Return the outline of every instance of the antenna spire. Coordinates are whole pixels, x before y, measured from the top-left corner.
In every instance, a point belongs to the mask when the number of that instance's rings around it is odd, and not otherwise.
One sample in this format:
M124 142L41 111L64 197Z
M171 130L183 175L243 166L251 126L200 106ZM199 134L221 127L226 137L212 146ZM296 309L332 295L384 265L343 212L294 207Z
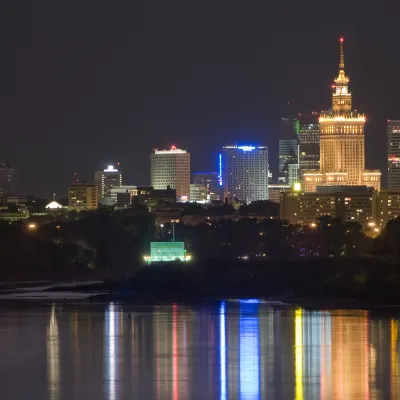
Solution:
M339 68L340 70L344 70L344 45L343 47L344 38L342 37L339 39L340 43L340 59Z

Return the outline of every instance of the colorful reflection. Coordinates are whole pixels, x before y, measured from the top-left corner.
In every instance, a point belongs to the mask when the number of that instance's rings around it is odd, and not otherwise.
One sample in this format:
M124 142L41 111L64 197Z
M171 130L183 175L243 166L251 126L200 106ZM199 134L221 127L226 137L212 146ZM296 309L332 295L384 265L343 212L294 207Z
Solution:
M303 313L302 309L296 309L295 314L295 396L296 400L303 400L303 320L302 322Z
M53 305L51 311L49 323L47 329L47 336L46 340L47 346L47 374L48 384L49 398L52 400L58 400L60 397L60 358L59 349L60 345L59 340L59 332L58 325L56 317L56 307L57 306Z
M118 379L117 374L118 373L117 366L117 361L119 345L118 346L119 334L119 325L118 320L119 314L114 303L110 303L105 313L104 348L105 379L105 391L108 395L108 399L112 400L116 400L117 396L116 390L117 380Z
M69 369L75 384L85 384L84 376L91 369L99 368L104 385L97 390L104 392L102 398L115 400L124 396L135 398L183 400L189 398L207 398L256 400L267 398L306 400L311 399L400 399L399 320L393 318L373 317L366 311L354 310L310 311L300 308L273 308L256 300L249 300L231 303L224 301L213 307L196 308L176 304L151 308L135 313L123 312L123 306L108 305L103 316L92 319L101 326L91 326L75 311L69 315L57 318L56 308L52 307L46 334L48 397L53 400L69 397L62 394ZM79 345L79 359L73 354L61 349L60 344L64 342L67 350L71 348L70 337ZM66 337L62 340L62 321L66 322ZM97 355L99 363L91 364L90 360ZM71 368L62 367L68 357ZM83 373L79 370L84 364L87 368Z
M221 302L219 313L220 342L219 352L220 360L220 400L227 400L226 391L226 339L225 316L225 302Z
M245 301L240 303L240 323L239 356L240 368L239 366L240 382L240 394L241 398L251 400L259 399L260 393L260 351L259 340L260 342L259 330L258 302L250 301Z

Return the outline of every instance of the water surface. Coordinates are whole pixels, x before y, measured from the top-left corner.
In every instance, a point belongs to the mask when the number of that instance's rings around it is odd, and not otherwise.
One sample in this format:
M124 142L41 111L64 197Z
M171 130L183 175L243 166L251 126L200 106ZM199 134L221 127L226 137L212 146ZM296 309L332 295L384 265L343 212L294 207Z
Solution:
M183 400L234 399L305 399L400 399L399 331L399 319L389 316L377 316L363 310L343 311L337 310L309 311L293 307L276 308L256 301L246 301L238 303L221 302L214 305L192 306L174 304L161 306L137 307L113 303L109 304L78 303L74 304L33 304L17 305L11 302L0 306L0 397L8 400L137 399Z

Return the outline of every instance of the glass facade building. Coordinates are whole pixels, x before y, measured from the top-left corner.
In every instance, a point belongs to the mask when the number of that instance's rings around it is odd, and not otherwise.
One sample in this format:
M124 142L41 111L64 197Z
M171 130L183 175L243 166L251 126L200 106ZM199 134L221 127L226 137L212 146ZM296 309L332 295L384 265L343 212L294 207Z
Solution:
M220 158L220 169L221 185L224 189L224 197L230 199L236 199L243 202L248 203L255 201L268 199L268 150L266 146L224 146Z

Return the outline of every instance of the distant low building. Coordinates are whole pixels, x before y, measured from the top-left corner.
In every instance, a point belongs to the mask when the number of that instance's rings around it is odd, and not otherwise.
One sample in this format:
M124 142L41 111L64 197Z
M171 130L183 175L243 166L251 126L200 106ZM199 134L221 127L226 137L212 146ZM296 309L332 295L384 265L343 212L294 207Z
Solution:
M78 211L96 210L98 207L99 199L98 190L96 184L80 183L74 183L69 187L68 194L68 211Z
M172 205L166 205L162 207L159 207L153 210L155 216L155 220L156 226L159 226L168 223L179 223L181 219L182 209L179 207L175 205L171 204Z
M165 189L155 189L151 186L138 186L135 193L133 194L132 201L133 204L139 204L147 207L150 212L154 211L156 208L168 203L176 203L177 191L169 187Z
M216 201L221 201L221 191L222 191L220 183L220 175L216 172L194 172L192 178L192 183L202 185L207 187L209 197L211 202Z
M280 212L280 218L287 221L291 224L298 225L309 225L314 223L321 217L325 216L338 217L345 221L353 221L358 222L364 226L373 221L372 206L373 189L365 186L347 186L343 187L337 186L335 187L321 187L317 188L317 192L302 192L290 191L281 193Z
M132 203L132 199L137 193L137 186L129 185L124 185L122 186L116 186L111 188L109 198L108 196L109 203L105 203L108 205L112 205L118 208L125 208L130 207Z
M56 201L52 201L47 205L46 205L45 209L50 210L62 209L64 208L61 204Z
M210 195L208 194L208 190L206 186L202 184L190 184L190 202L192 202L205 203L210 202Z
M268 199L273 202L278 203L280 202L281 194L281 192L287 191L291 191L291 187L289 184L275 183L269 183L268 190Z
M385 190L375 191L373 195L373 220L379 228L384 229L389 221L396 218L400 217L400 189L394 189L392 190Z
M6 203L9 204L25 205L28 204L33 203L35 199L34 198L33 196L26 196L8 195L10 196L6 196Z
M5 220L11 222L15 222L21 220L28 219L30 216L30 212L28 208L24 207L19 207L16 209L11 209L7 206L0 206L0 220Z
M178 260L183 261L190 261L191 257L186 254L185 246L184 242L178 242L172 241L170 242L151 242L150 247L150 256L145 256L144 260L149 263L154 262L169 262Z

